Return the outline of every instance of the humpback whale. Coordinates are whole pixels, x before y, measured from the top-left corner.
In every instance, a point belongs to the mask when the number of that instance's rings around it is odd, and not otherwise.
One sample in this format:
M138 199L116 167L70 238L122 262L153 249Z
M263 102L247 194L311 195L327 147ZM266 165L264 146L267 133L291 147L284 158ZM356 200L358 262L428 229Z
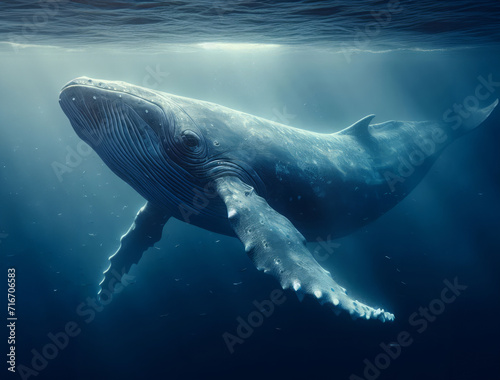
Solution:
M346 310L351 316L384 321L395 319L393 314L353 299L315 259L305 244L320 237L332 239L349 234L384 214L404 198L421 180L444 148L457 138L481 124L498 104L498 100L484 108L475 109L469 117L451 126L445 122L410 122L394 121L372 124L373 114L338 132L326 135L294 128L212 103L169 94L124 83L80 77L71 81L61 89L59 101L77 135L92 147L108 167L137 191L147 202L139 211L129 230L122 236L118 250L109 258L110 264L101 283L100 295L112 293L133 264L138 263L143 253L161 239L163 227L172 217L214 232L236 237L243 243L245 251L258 269L273 275L284 289L293 288L300 298L307 295L333 307L335 311Z

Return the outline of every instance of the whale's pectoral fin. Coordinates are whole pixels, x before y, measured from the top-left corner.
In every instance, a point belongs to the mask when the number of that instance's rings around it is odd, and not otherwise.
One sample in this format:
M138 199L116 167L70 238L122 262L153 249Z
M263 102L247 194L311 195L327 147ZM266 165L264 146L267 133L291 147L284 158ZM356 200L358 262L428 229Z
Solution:
M128 273L133 264L137 264L145 251L161 239L162 231L163 227L171 216L163 210L156 207L148 202L139 211L132 225L126 233L121 237L120 246L114 255L109 257L110 265L104 273L104 278L100 284L99 296L102 296L103 291L107 291L111 294L115 290L115 286L121 282L124 275Z
M346 310L353 316L369 318L377 318L383 321L394 319L394 315L379 309L375 309L352 299L346 294L345 290L332 279L329 272L322 268L307 248L305 239L287 218L277 212L269 206L266 200L256 194L253 188L235 177L226 177L217 179L217 191L226 204L229 220L236 234L244 245L246 251L258 269L275 276L280 282L283 289L292 288L300 295L309 294L317 298L322 303L329 303L338 308Z

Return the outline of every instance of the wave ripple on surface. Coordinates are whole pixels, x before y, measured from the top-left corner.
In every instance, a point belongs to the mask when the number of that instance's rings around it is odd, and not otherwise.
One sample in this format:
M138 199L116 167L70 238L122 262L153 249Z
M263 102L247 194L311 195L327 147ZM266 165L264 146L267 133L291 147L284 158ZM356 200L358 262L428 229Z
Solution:
M71 47L79 47L105 43L121 47L153 47L166 44L189 44L207 42L234 42L280 44L298 46L308 45L335 48L347 48L376 50L404 48L439 48L499 45L500 41L500 29L497 24L500 17L500 1L432 1L428 0L414 1L312 1L308 0L294 1L205 0L157 1L84 1L44 0L37 2L22 0L0 2L0 41L23 45L51 45Z

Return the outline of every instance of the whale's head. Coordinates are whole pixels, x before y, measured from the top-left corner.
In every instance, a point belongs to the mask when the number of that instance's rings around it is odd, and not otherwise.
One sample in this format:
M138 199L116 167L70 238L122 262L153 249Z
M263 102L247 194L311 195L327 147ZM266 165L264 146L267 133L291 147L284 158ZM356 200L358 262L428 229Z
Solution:
M213 165L215 153L209 149L203 131L189 114L185 112L174 96L121 82L113 82L82 77L69 82L60 92L60 104L79 137L91 146L111 170L128 183L147 200L170 209L174 214L180 205L188 208L193 206L198 194L206 193L213 176Z

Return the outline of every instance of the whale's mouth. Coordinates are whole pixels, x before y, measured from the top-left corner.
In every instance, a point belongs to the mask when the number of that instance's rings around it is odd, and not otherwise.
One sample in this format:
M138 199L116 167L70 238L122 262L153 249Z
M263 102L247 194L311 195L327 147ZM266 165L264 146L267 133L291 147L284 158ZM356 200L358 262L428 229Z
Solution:
M116 137L113 133L119 133L125 141L135 141L140 136L144 141L146 131L151 130L158 136L163 135L168 123L161 107L141 96L120 88L100 87L90 84L83 84L71 82L62 89L60 96L60 104L63 110L70 120L75 131L79 136L96 150L104 139ZM131 147L137 145L133 143ZM136 147L140 148L140 144Z
M174 121L169 120L160 106L140 95L117 87L112 88L97 86L93 84L71 82L62 89L60 96L60 104L78 136L92 147L111 170L147 199L160 204L168 204L173 200L165 198L173 195L167 187L183 181L179 176L164 151L162 140Z

